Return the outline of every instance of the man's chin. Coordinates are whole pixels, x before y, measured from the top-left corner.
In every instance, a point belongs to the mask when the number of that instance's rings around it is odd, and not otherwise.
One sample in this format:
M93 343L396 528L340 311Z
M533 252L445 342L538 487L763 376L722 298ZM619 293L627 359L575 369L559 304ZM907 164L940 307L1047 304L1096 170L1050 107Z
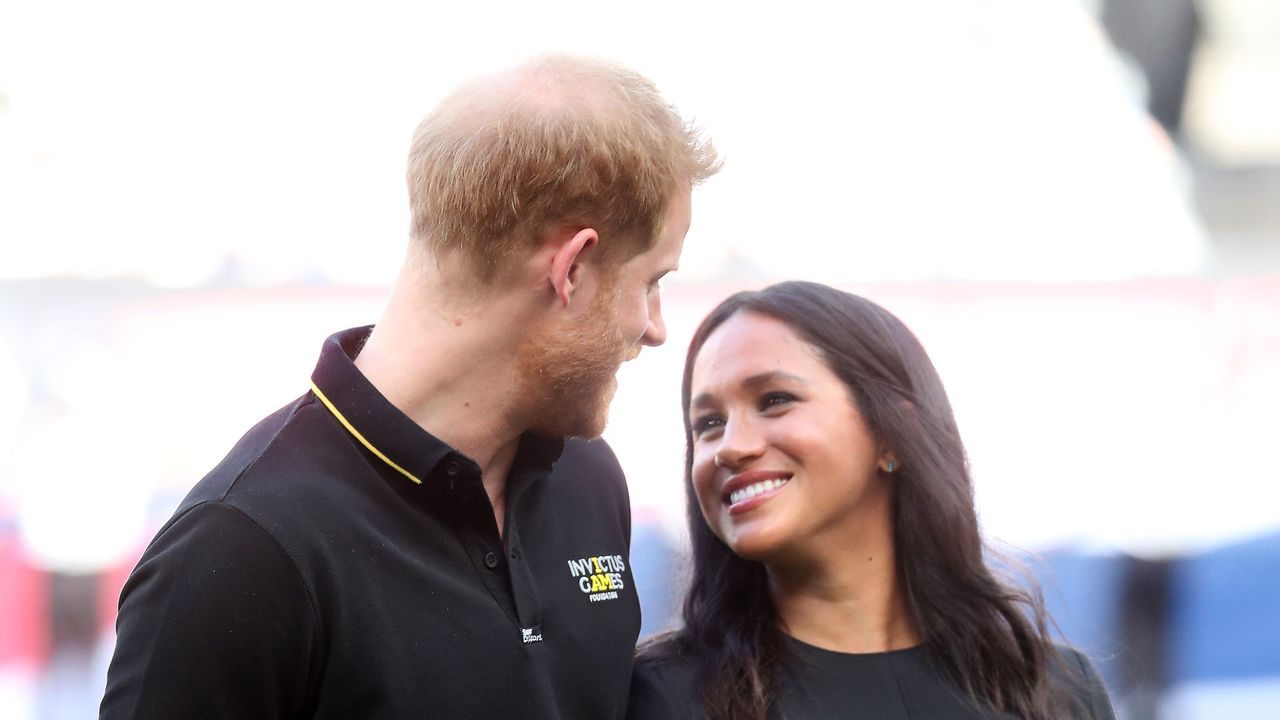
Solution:
M589 439L595 439L601 436L607 424L609 409L618 385L616 377L610 377L604 387L593 393L595 401L588 406L581 406L568 410L572 403L561 403L558 408L550 408L546 416L551 422L544 423L551 428L556 428L556 432L548 433L556 436Z
M533 432L551 437L567 438L579 438L589 440L597 439L601 436L607 423L607 416L602 415L598 417L584 418L561 418L554 422L543 423L530 428Z
M582 419L578 432L572 433L568 436L586 439L597 439L602 435L607 425L609 410L613 396L617 386L617 380L613 379L610 386L595 408L586 413Z
M577 438L587 440L595 440L601 437L607 425L607 418L601 418L598 422L594 422L588 427L584 427L581 432L571 434L566 437Z

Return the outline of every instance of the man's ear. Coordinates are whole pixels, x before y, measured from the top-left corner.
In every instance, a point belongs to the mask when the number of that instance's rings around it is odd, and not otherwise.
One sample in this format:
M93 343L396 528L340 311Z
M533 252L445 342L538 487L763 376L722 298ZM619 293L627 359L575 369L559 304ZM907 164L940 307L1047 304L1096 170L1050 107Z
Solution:
M569 238L561 243L551 259L549 278L557 296L564 306L568 306L573 293L580 283L582 256L598 243L598 233L592 228L584 228L577 231Z

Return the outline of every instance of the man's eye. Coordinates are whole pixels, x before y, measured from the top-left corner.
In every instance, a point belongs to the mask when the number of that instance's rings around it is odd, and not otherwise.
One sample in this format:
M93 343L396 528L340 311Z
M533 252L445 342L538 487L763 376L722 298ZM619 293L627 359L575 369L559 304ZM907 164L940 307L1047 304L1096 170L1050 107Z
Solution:
M760 409L765 410L796 401L798 398L790 393L777 391L767 393L760 398Z
M708 414L696 417L691 424L692 430L695 437L724 426L724 420L721 416Z

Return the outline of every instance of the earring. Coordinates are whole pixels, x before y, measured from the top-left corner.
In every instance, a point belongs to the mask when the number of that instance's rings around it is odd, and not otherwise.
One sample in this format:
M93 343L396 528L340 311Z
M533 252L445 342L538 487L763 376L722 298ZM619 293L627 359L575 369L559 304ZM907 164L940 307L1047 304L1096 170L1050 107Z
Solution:
M895 461L891 459L886 462L885 468L885 472L891 474L895 471L897 465Z

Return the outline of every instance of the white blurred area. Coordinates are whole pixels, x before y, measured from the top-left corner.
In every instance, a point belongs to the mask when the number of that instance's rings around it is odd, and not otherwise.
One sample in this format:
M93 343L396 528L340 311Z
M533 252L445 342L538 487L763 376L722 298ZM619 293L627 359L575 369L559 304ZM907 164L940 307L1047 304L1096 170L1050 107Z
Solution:
M0 514L35 567L62 573L125 571L178 500L254 421L302 393L321 341L334 330L374 321L403 251L408 221L402 171L410 135L421 116L459 81L550 49L603 56L640 69L714 138L725 170L694 194L694 221L679 271L664 295L670 341L623 368L607 435L628 473L637 518L683 533L683 445L678 393L684 348L700 317L729 292L788 279L818 280L864 294L898 313L923 341L948 387L970 452L984 528L992 538L1033 550L1067 545L1153 556L1193 551L1280 529L1280 422L1280 240L1233 264L1197 212L1187 154L1146 114L1130 68L1094 20L1098 3L1063 0L923 0L907 3L428 3L226 2L209 5L139 1L0 0ZM1224 165L1280 162L1280 14L1268 0L1201 2L1209 28L1187 100L1186 145ZM15 701L11 672L0 675L0 716Z
M44 278L128 279L177 292L188 312L166 312L136 338L97 325L67 328L47 377L57 416L38 426L23 424L20 399L30 391L7 372L4 421L14 444L0 459L5 497L38 516L64 493L32 478L73 437L90 467L63 466L69 477L93 478L95 521L59 512L30 538L53 565L95 564L122 542L87 543L60 529L98 527L109 538L160 487L192 483L217 453L185 451L210 436L223 448L249 420L290 396L255 375L303 377L323 335L344 325L326 305L302 308L310 335L278 329L261 336L238 328L288 292L240 297L246 314L200 307L188 288L374 287L389 283L403 248L407 218L402 177L407 138L422 115L457 82L550 48L603 55L644 71L714 138L726 168L696 195L695 222L667 307L673 329L669 345L626 369L608 436L632 474L635 502L679 524L681 445L677 390L683 345L703 312L730 290L799 277L864 291L900 312L927 344L949 385L971 448L985 525L992 535L1026 547L1076 540L1157 554L1280 526L1280 500L1255 479L1280 475L1262 441L1280 395L1280 380L1265 362L1238 377L1227 370L1223 336L1237 321L1205 309L1220 286L1194 282L1212 275L1212 247L1192 205L1189 173L1165 133L1144 113L1117 56L1083 4L1069 0L826 4L717 6L499 3L476 8L378 4L357 12L333 3L231 3L198 10L162 2L6 2L0 39L0 278L31 283ZM208 411L172 402L225 361L229 334L253 359L225 378ZM137 458L125 429L156 415L167 415L155 444L169 461ZM190 355L181 366L152 364L169 354L175 332ZM372 322L378 301L361 298L352 321ZM141 299L129 316L153 312Z
M1073 280L1195 273L1206 263L1206 241L1187 204L1187 185L1175 154L1119 80L1104 37L1074 0L892 3L756 5L557 3L485 3L483 9L422 3L374 4L356 11L325 3L222 3L202 9L162 2L6 2L6 20L0 27L0 82L4 91L1 237L0 273L10 278L140 276L164 287L191 287L216 278L230 258L251 285L273 285L318 275L341 284L386 283L407 224L401 171L408 137L421 115L458 81L549 48L606 56L636 67L655 79L673 101L705 125L728 160L724 174L700 194L698 233L685 258L685 282L721 278L748 266L764 275L832 281L934 279Z

